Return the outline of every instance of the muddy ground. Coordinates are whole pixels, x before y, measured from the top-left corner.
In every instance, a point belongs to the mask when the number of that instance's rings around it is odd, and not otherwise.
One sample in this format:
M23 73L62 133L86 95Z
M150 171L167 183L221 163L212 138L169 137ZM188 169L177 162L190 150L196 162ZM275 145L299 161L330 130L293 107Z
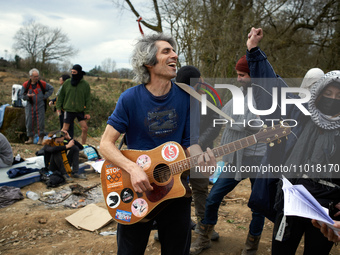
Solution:
M48 254L116 254L117 247L116 242L116 236L112 235L104 236L100 235L101 232L114 232L117 224L113 221L97 231L92 232L85 230L78 230L64 219L68 216L73 214L80 208L87 204L93 203L102 208L106 208L101 192L100 185L87 192L88 197L72 195L61 204L52 205L26 198L12 205L0 209L0 254L25 254L29 255ZM202 255L240 254L243 247L251 217L251 213L246 204L250 194L250 180L245 180L237 186L235 190L226 197L219 211L219 219L215 229L220 235L219 241L213 242L212 248L205 250ZM258 254L271 254L271 238L273 225L270 221L266 220ZM12 144L14 155L19 154L25 158L32 157L42 147L38 145L13 144ZM84 187L92 187L100 182L100 175L89 168L87 172L88 180L75 181ZM44 183L38 182L20 189L24 195L28 190L34 191L40 194L49 190ZM153 239L153 230L145 254L160 254L160 244ZM71 192L69 184L54 188L56 195L50 199L59 199ZM88 143L95 146L99 145L99 139L89 138ZM331 254L340 254L338 247L334 247ZM298 254L302 254L303 246L303 241L299 248ZM193 241L197 234L193 232ZM192 207L192 215L194 215L194 207Z
M27 255L64 254L116 254L117 247L116 242L116 236L111 235L107 236L100 235L101 232L114 232L117 224L113 221L97 231L91 232L84 230L79 230L64 219L73 214L87 204L93 203L98 206L106 209L100 186L98 186L85 193L88 197L72 195L62 203L52 205L26 198L14 204L4 208L0 208L0 254L23 254ZM201 255L225 255L240 254L246 238L251 217L251 213L247 203L250 193L250 180L244 180L225 199L219 210L219 219L215 229L220 235L219 241L214 242L211 248L204 251ZM28 78L26 73L8 73L0 71L0 102L10 103L11 85L15 83L21 84ZM271 240L273 225L270 221L266 220L259 248L258 254L271 254ZM24 158L34 157L36 152L42 147L38 145L27 145L20 143L12 143L13 155L19 154ZM75 182L85 187L92 187L100 183L100 175L90 170L86 172L89 179ZM40 194L49 190L43 182L38 182L21 188L22 195L30 190ZM160 244L153 239L154 230L150 236L149 242L145 254L160 254ZM50 199L58 201L71 192L70 185L64 185L54 189L57 195ZM87 143L98 147L100 138L89 137ZM334 247L331 254L340 255L339 247ZM302 254L303 246L302 241L297 254ZM194 231L192 241L197 237ZM192 207L192 214L194 219L194 207Z

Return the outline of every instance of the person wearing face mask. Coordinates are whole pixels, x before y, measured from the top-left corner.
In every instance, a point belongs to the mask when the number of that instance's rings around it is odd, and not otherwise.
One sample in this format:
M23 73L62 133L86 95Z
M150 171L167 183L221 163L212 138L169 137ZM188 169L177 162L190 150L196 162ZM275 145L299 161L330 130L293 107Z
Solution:
M266 118L273 119L278 119L282 118L295 120L297 125L292 128L292 133L279 144L267 150L263 163L280 164L294 167L305 166L311 170L297 173L281 173L293 183L303 185L322 206L330 209L329 214L334 220L339 215L340 201L340 174L330 170L330 166L340 166L340 71L336 70L327 73L319 79L316 82L310 90L311 97L308 103L303 104L310 114L306 115L293 104L288 107L286 116L280 116L280 109ZM304 235L304 254L329 254L334 243L330 241L312 224L311 219L295 216L285 216L283 212L284 202L281 187L277 190L275 207L277 211L272 242L272 254L295 254L303 235ZM248 35L247 48L247 56L251 77L255 77L253 88L254 97L259 110L267 109L272 99L271 91L275 86L280 92L280 88L287 87L282 78L276 75L264 52L257 46L263 37L263 29L253 27ZM310 169L316 169L320 166L324 171L313 171Z
M71 123L73 123L74 119L77 118L82 130L81 138L82 140L82 144L86 144L86 142L88 127L86 121L90 119L91 94L90 85L83 77L86 73L82 69L80 65L77 64L73 66L71 71L72 75L71 79L66 80L63 85L58 98L56 106L58 115L62 115L61 114L62 109L64 112L63 126L62 130L68 131Z

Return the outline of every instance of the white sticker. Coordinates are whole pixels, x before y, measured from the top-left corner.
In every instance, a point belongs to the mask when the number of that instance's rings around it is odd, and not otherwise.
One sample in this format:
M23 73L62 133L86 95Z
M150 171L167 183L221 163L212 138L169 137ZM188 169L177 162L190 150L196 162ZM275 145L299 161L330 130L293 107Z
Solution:
M119 206L121 200L119 194L116 192L113 192L109 193L106 199L107 205L111 208L115 208Z
M177 145L173 143L168 143L164 145L162 149L162 155L163 159L169 162L176 160L179 154L179 149Z

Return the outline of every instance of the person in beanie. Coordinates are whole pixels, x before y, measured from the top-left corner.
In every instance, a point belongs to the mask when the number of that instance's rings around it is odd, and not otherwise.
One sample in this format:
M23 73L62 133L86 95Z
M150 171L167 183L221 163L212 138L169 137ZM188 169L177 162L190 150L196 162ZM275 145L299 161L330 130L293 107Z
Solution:
M90 119L91 94L90 85L83 77L86 73L82 69L80 65L77 64L72 67L71 73L72 75L71 79L66 80L63 85L58 98L56 106L58 115L61 115L61 111L64 110L64 122L62 130L68 131L71 123L73 123L74 119L77 118L82 130L81 138L83 146L86 143L88 127L86 121Z
M32 144L35 130L35 125L39 136L39 140L37 144L41 145L45 134L45 112L47 105L46 99L51 96L54 90L53 86L39 79L39 70L32 68L29 72L30 79L23 84L20 95L22 99L27 101L25 108L26 131L29 139L24 143L28 144Z
M239 182L250 176L241 176L240 170L239 173L231 175L229 172L222 172L212 188L206 201L204 217L197 225L199 236L192 244L190 250L190 255L196 255L202 252L203 250L211 247L211 238L214 232L214 227L217 223L218 217L218 211L223 198L236 187ZM233 115L233 99L229 100L226 105L221 110L236 121L236 123L248 123L249 120L255 120L259 118L256 115L250 112L246 99L247 95L247 88L251 86L250 72L245 54L236 63L235 68L237 75L237 80L241 87L245 98L244 103L245 115ZM243 166L249 166L260 165L262 158L266 151L266 144L259 143L229 154L223 157L223 161L237 168L238 171ZM263 228L265 217L252 209L252 218L242 255L256 254L261 236ZM243 138L259 131L261 124L253 121L252 125L257 127L237 125L226 125L221 140L221 146ZM255 179L250 177L251 186L252 188Z
M204 152L208 147L213 149L214 145L213 143L219 134L222 126L217 124L214 128L213 125L213 120L220 118L218 114L214 111L208 107L206 115L201 115L200 120L200 132L198 144L199 144ZM208 196L208 192L209 178L204 178L190 177L190 183L192 188L194 204L195 208L195 214L197 219L198 225L196 225L196 233L199 229L199 225L201 221L204 217L205 207L205 203ZM184 83L193 87L200 94L204 94L206 89L213 94L211 90L205 85L200 73L199 69L193 66L184 66L178 70L176 78L176 82ZM217 232L213 231L211 239L214 240L218 240L219 236ZM207 100L214 104L212 97L207 97ZM222 108L218 100L215 101L218 103L217 108Z

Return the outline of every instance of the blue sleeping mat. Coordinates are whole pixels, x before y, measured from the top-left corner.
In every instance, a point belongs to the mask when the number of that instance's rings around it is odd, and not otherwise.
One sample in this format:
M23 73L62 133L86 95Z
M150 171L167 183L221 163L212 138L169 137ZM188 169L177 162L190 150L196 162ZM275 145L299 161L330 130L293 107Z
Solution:
M34 172L30 173L14 178L9 178L7 172L10 169L20 167L32 168L36 168L40 169L44 167L44 158L43 156L40 156L36 157L28 158L23 162L19 163L9 167L4 168L0 168L0 186L9 186L18 187L20 188L26 186L35 182L39 182L40 180L40 173L38 172Z

